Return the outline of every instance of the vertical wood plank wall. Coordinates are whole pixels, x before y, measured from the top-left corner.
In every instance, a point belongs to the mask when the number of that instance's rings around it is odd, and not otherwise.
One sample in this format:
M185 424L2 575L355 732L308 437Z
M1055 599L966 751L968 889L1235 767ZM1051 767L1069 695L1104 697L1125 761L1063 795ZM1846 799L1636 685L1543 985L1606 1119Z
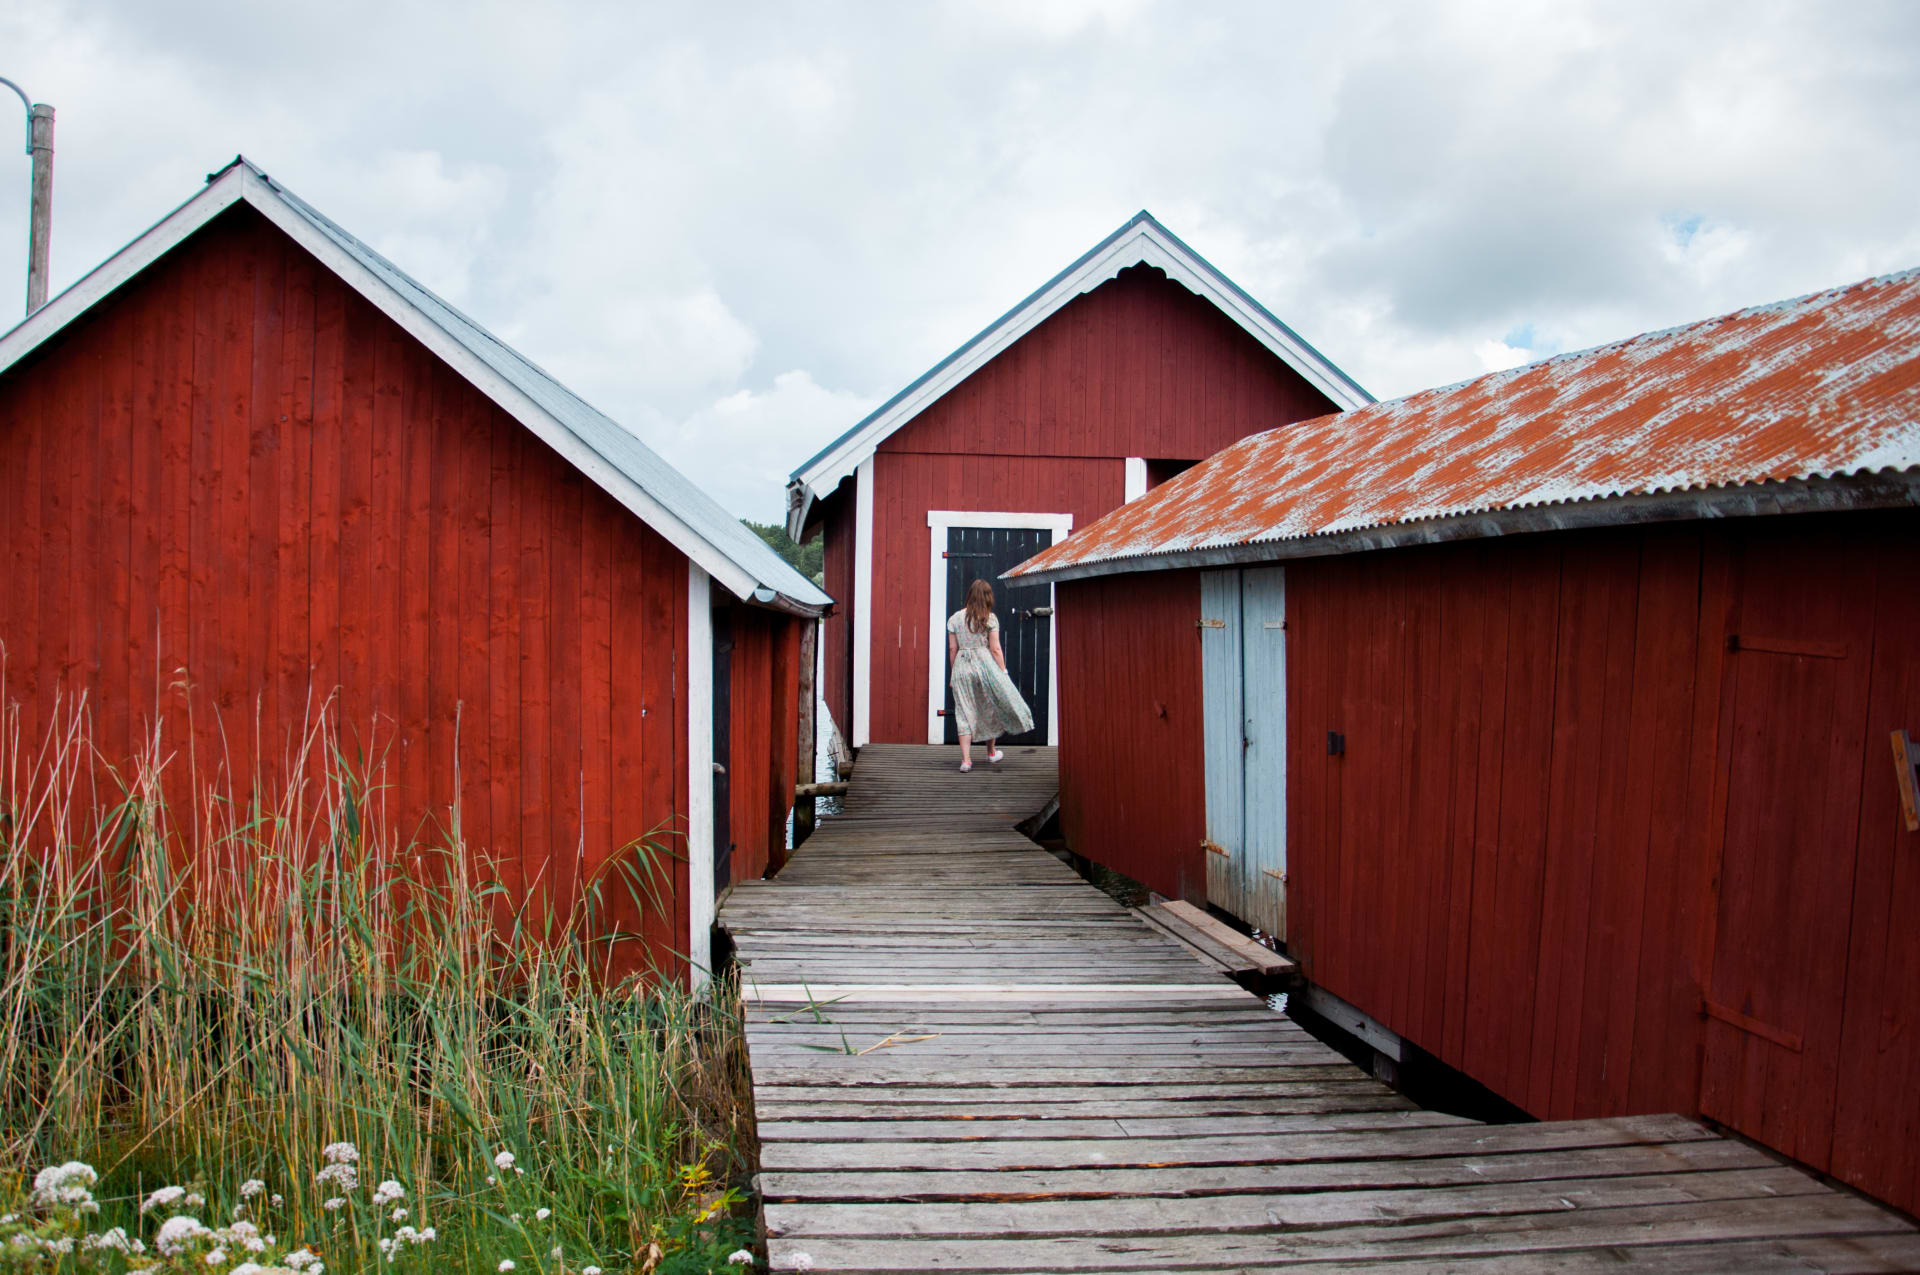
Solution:
M1199 572L1176 571L1065 582L1056 587L1060 728L1061 829L1069 847L1170 897L1205 903L1204 776L1202 748Z
M1675 1110L1747 1121L1756 1136L1904 1208L1920 1203L1920 962L1920 836L1899 828L1887 732L1920 722L1920 648L1910 576L1920 540L1913 516L1848 515L1534 536L1289 563L1290 947L1308 977L1538 1117L1563 1118ZM1799 956L1776 964L1845 973L1770 990L1769 999L1814 1023L1844 1014L1844 1046L1824 1069L1772 1074L1755 1042L1702 1013L1713 970L1715 912L1784 916L1794 892L1814 888L1784 864L1748 861L1753 843L1719 845L1729 807L1764 795L1728 789L1723 701L1737 598L1765 586L1773 597L1849 608L1846 623L1873 660L1867 713L1842 739L1790 738L1783 722L1759 746L1803 755L1841 746L1863 795L1857 824L1829 828L1818 863L1843 855L1834 933L1813 938L1803 926L1748 925ZM1702 1094L1702 1066L1709 1031L1754 1058L1724 1094ZM1784 546L1818 535L1820 551L1789 567ZM1769 968L1772 954L1722 951L1719 962ZM1346 734L1346 756L1327 756L1326 731ZM1806 1128L1833 1128L1832 1148Z
M929 509L1073 514L1078 528L1123 503L1125 457L1198 461L1245 435L1333 411L1331 403L1216 308L1152 268L1135 267L1067 304L881 444L875 460L874 615L851 620L872 625L871 732L874 741L924 743L927 737ZM828 592L845 608L852 597L851 482L834 499L844 507L845 524L827 521ZM835 686L842 636L829 625L828 702L844 726ZM836 552L848 555L843 574L835 569ZM1062 688L1072 673L1061 663Z
M641 838L684 826L686 559L258 216L237 206L0 381L0 639L8 652L5 695L20 702L29 739L46 726L56 694L88 694L108 757L125 758L158 714L168 740L246 792L254 775L276 776L292 735L335 689L348 736L388 765L387 812L405 831L440 837L458 766L462 819L469 843L499 857L512 889L536 906L568 904L586 879ZM687 948L684 862L669 861L660 914L635 918L667 966ZM181 669L191 680L194 714L175 688Z
M735 846L731 862L733 882L760 878L783 857L787 816L791 807L797 725L798 653L802 621L765 608L733 606L729 759L730 831Z
M827 503L823 529L825 590L834 601L833 611L822 623L822 696L835 726L850 748L851 744L852 716L852 627L854 612L854 558L855 554L854 507L854 479L849 479Z

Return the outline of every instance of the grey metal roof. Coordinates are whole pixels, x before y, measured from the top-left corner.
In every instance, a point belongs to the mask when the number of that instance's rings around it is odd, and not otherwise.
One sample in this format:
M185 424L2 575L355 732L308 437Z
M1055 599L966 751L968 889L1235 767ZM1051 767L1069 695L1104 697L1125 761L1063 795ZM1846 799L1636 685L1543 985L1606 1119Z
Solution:
M540 407L548 415L759 584L754 598L767 604L783 598L805 609L831 606L832 599L794 569L716 501L619 424L568 389L549 374L442 299L241 156L234 163L244 165L291 210L368 269L428 319Z

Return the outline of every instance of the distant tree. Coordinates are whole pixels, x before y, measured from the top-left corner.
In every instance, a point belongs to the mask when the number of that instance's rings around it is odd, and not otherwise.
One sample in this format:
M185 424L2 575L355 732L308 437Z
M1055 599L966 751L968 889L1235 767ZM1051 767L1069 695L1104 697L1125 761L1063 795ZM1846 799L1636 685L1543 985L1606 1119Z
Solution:
M784 560L816 585L824 587L824 536L816 536L805 544L797 543L788 536L782 526L775 524L760 524L748 519L742 519L743 524L755 533Z

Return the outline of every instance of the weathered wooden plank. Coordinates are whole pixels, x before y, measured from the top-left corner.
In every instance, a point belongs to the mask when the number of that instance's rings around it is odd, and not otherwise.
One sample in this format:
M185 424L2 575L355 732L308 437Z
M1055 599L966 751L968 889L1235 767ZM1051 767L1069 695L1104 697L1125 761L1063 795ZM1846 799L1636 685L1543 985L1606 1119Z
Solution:
M1256 1232L1379 1221L1399 1224L1418 1219L1481 1218L1512 1214L1685 1204L1719 1200L1790 1199L1823 1191L1813 1178L1797 1170L1774 1166L1764 1168L1378 1190L1332 1190L1287 1194L1214 1195L1199 1199L1177 1198L1002 1202L838 1204L828 1209L806 1204L768 1204L765 1215L769 1236L993 1236L1002 1238L1080 1235L1099 1237L1145 1232L1158 1234Z

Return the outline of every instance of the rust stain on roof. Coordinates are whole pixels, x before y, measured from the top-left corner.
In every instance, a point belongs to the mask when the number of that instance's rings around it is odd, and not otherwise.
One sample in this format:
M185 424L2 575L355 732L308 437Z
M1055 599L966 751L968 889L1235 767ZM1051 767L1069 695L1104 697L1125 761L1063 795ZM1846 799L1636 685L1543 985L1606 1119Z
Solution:
M1326 535L1466 514L1796 479L1829 478L1920 467L1920 269L1666 330L1252 436L1083 529L1008 574L1017 575L1115 559Z

